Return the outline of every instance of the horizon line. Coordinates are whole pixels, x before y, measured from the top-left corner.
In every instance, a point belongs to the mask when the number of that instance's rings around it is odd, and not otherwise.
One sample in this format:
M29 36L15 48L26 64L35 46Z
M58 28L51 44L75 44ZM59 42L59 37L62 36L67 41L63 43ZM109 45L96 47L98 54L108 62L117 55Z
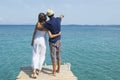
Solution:
M84 25L82 26L87 25L85 26L89 25L93 26L94 25L99 25L97 26L102 25L104 25L102 26L107 25L105 26L110 25L115 25L120 26L120 24L61 24L62 25ZM37 25L35 24L0 24L1 25Z

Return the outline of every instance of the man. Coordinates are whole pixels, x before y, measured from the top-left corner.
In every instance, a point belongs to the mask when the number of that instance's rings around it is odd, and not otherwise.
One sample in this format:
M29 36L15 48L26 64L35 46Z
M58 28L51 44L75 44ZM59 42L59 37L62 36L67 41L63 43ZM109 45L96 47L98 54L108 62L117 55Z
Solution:
M61 42L60 38L61 40L61 36L60 36L53 38L49 38L49 42L50 50L51 57L53 68L53 74L55 77L56 71L56 62L58 66L57 70L58 74L60 71L61 59L60 55L61 47ZM61 19L65 16L63 15L59 16L61 17L56 17L55 19L54 15L54 11L49 9L47 12L47 14L46 14L49 18L49 19L43 26L43 27L48 29L48 31L49 29L52 34L56 34L60 32L61 30Z

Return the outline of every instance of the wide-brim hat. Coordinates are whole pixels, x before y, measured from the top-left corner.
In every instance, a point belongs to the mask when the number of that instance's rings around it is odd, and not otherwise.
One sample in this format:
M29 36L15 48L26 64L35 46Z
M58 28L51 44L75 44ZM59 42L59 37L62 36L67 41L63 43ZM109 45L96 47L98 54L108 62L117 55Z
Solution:
M54 13L55 12L51 9L48 9L46 15L49 16L53 15Z

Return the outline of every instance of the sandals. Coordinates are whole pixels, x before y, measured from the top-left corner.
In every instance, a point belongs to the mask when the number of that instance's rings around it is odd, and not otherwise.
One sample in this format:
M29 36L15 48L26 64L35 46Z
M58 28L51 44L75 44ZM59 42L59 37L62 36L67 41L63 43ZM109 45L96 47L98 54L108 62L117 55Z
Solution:
M36 70L36 74L38 75L42 72L40 70Z
M34 71L33 74L30 76L35 79L37 78L37 76L35 72Z
M36 74L39 75L39 71L36 71Z

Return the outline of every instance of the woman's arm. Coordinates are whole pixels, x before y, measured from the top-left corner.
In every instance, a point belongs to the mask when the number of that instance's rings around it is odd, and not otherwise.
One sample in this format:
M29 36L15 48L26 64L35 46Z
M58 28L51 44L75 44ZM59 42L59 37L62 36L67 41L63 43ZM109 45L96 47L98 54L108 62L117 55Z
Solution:
M48 34L50 38L53 38L61 35L61 32L60 32L57 34L52 34L48 29L41 27L43 26L39 23L37 23L36 30L38 29L39 30L44 31L48 31ZM34 40L34 36L33 37L33 42ZM36 33L35 31L34 35L36 34Z
M53 38L61 35L61 32L60 32L57 34L52 34L48 29L48 34L50 38Z
M35 27L32 39L31 46L33 46L34 42L35 35L37 30L37 24L36 27Z

